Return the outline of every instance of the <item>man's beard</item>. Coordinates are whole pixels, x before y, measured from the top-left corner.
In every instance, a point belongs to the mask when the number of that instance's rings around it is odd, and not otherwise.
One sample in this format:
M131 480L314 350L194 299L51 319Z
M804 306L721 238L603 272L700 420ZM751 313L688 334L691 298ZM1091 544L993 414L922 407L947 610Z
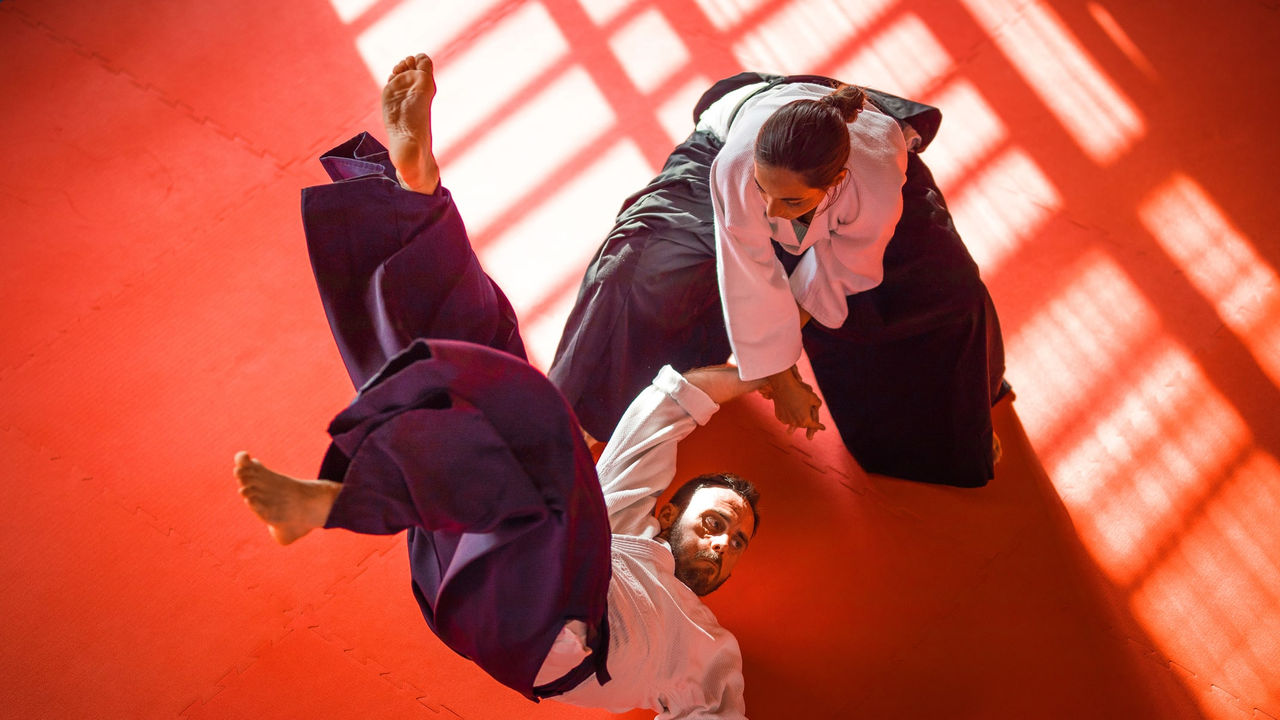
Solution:
M700 550L691 552L684 550L690 534L680 527L679 519L658 535L658 539L666 540L672 550L675 561L675 576L698 596L706 596L719 587L728 578L713 579L714 575L701 564L693 561L703 560L711 562L715 568L715 574L718 574L722 560L721 555L713 550Z

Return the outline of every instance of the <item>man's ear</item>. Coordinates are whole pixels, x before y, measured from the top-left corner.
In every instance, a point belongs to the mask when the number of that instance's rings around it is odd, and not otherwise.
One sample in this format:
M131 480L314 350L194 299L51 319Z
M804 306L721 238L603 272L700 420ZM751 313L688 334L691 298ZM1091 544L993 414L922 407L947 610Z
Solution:
M677 520L680 514L680 509L671 503L667 503L658 510L657 517L661 530L666 530Z

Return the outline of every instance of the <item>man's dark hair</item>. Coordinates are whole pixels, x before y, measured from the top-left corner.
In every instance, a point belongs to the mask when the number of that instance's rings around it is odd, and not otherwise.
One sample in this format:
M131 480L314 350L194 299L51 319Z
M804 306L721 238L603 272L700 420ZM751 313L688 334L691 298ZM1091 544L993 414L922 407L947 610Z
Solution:
M735 474L722 472L701 475L689 480L679 487L669 501L673 505L683 514L692 496L700 489L706 487L722 487L730 489L738 494L748 503L752 510L754 518L752 538L759 529L760 517L758 507L759 491L752 483Z

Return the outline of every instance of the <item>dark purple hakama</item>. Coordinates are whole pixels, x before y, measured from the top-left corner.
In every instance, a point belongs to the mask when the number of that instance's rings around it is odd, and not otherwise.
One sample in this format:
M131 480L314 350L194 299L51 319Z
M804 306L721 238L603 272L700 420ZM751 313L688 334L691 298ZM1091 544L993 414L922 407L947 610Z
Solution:
M337 344L359 395L328 427L333 439L319 476L344 484L325 526L369 534L407 532L413 592L430 627L451 649L474 661L497 680L531 698L558 695L594 673L604 682L607 647L606 602L610 571L610 531L599 483L571 410L555 387L526 361L511 305L480 266L447 189L429 196L400 189L380 143L363 133L321 158L334 183L303 190L304 227L317 284ZM534 689L533 680L557 634L571 618L587 622L593 656L562 680Z

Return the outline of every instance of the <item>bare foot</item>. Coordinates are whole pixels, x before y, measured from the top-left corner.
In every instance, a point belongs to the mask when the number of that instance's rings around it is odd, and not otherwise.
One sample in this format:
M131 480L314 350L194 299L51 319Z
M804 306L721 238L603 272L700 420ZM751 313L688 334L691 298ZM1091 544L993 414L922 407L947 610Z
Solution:
M300 480L274 472L242 450L234 458L234 474L240 486L239 491L245 502L268 526L269 532L282 545L291 544L311 530L324 525L342 484L321 480Z
M401 60L394 68L382 92L383 119L389 138L389 156L396 169L401 183L406 189L426 194L433 194L439 182L439 168L432 153L430 119L430 107L436 91L432 61L423 53Z

